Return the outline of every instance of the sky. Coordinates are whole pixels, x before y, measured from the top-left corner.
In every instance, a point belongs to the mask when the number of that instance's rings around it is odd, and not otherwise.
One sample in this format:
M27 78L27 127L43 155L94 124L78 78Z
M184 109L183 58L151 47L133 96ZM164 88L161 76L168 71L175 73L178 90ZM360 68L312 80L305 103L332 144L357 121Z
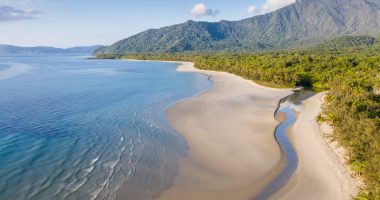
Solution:
M295 0L186 0L64 0L0 0L0 44L8 44L22 46L50 46L67 48L67 47L87 45L109 45L117 41L151 28L158 28L184 22L188 20L203 21L238 20L270 12L295 2Z

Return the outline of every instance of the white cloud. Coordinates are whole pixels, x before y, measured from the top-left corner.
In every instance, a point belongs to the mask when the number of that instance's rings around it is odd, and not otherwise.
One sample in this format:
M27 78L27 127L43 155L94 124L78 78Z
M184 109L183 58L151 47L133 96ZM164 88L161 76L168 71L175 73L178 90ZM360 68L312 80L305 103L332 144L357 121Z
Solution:
M34 9L33 2L36 0L0 0L0 22L9 21L25 20L30 19L34 19L37 15L41 13L41 11L37 10Z
M265 14L276 10L286 6L288 5L296 2L296 0L266 0L266 1L260 10L260 14Z
M29 7L33 4L32 0L0 0L0 6L7 6L20 8L21 7Z
M250 5L248 8L247 12L248 16L253 16L254 15L256 10L256 6L254 5Z
M219 15L220 11L219 10L215 10L209 9L204 5L206 4L201 3L200 4L196 4L190 12L194 17L200 17L211 16L215 16Z
M30 19L34 19L35 15L39 14L41 12L37 11L28 9L21 9L9 6L0 6L0 22L5 21L13 21Z

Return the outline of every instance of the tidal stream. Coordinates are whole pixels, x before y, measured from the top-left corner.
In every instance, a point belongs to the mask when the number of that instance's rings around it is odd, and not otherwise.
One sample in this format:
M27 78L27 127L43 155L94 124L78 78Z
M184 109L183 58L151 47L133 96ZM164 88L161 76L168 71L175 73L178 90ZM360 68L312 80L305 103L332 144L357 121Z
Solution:
M313 91L305 89L301 89L299 90L295 90L293 94L288 96L284 98L279 102L279 106L275 113L275 118L278 119L280 115L285 115L285 119L278 125L275 131L275 137L280 147L284 164L282 170L277 177L270 182L266 188L253 199L255 200L265 200L269 198L283 187L290 179L293 175L298 165L298 157L292 142L289 138L287 134L290 127L294 124L297 119L297 112L300 112L302 109L302 101L316 94Z

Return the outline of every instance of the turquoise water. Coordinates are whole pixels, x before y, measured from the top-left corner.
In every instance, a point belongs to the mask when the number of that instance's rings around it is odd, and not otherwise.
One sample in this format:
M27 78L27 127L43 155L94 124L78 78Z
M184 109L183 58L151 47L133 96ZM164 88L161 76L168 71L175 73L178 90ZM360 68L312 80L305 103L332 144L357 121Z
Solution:
M167 107L179 100L193 95L212 86L206 75L191 73L176 73L176 63L133 62L112 60L88 60L85 56L71 55L56 55L58 56L0 57L0 199L137 199L152 199L171 184L177 169L177 160L186 153L186 145L183 139L170 128L164 116L164 112Z

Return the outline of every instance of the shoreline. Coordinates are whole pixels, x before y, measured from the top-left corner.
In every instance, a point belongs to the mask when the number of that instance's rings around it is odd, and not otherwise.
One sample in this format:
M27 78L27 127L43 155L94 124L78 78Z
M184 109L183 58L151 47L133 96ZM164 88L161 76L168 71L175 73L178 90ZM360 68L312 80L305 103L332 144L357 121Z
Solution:
M264 86L238 76L224 72L207 71L194 68L194 63L171 61L159 61L179 64L177 71L201 73L209 76L214 83L214 87L204 92L182 100L174 104L167 111L168 120L173 127L188 143L189 150L188 155L179 159L179 170L172 187L161 193L160 199L166 200L185 199L251 199L261 192L282 170L284 163L282 153L274 136L274 131L281 120L275 119L275 112L279 107L280 100L291 94L294 89L277 89ZM223 164L231 164L222 160L230 158L226 154L217 161L218 165L212 165L214 151L209 151L207 146L200 147L199 142L212 144L213 140L217 140L219 135L215 135L200 131L206 137L195 136L190 130L208 128L212 133L212 128L208 127L206 123L213 117L224 122L222 115L211 116L213 109L206 118L201 116L204 111L196 108L211 102L216 103L221 99L216 99L212 96L220 96L221 91L216 91L227 87L223 84L227 79L235 84L234 90L241 90L242 85L248 86L250 91L261 90L269 92L276 101L272 106L270 114L272 120L259 123L271 127L273 131L266 130L266 134L271 136L271 140L260 141L255 132L239 135L243 145L245 140L251 141L251 147L257 142L265 143L272 148L272 152L266 154L267 159L273 161L257 165L250 163L251 171L240 171L237 175L248 177L249 180L236 180L228 170ZM324 93L319 93L301 102L304 107L302 111L297 113L297 119L288 132L288 137L296 150L299 160L298 167L286 185L272 195L269 199L350 199L358 194L360 184L351 177L349 169L343 162L341 153L324 137L326 129L316 122L316 116L320 113L323 100ZM237 122L241 121L240 115L248 115L247 110L243 109L240 113L236 113L236 117L230 120ZM239 102L242 107L254 104L253 107L260 107L262 102ZM236 143L226 142L224 147L220 147L219 151L223 151L231 145L239 145ZM221 105L225 115L230 114L227 107L231 104ZM210 173L216 176L228 175L228 179L213 177ZM247 155L242 161L241 165L249 163ZM266 171L255 171L255 167L261 168L266 167ZM251 121L250 128L257 126L258 122ZM239 151L245 151L244 146L237 146ZM259 154L251 149L248 154ZM205 122L194 126L197 120ZM209 159L201 159L208 153ZM250 94L252 99L259 98L254 95ZM226 100L235 101L234 97ZM190 106L194 109L185 109ZM191 126L185 124L192 122ZM213 178L219 181L213 182ZM158 62L152 60L145 61ZM240 132L242 127L238 127ZM239 95L248 95L244 93Z
M214 87L207 91L191 98L179 102L168 109L167 115L174 129L185 138L189 148L188 156L180 159L178 173L171 188L161 194L160 199L168 200L175 199L227 199L251 199L264 188L281 172L283 164L280 148L273 134L279 122L274 117L274 113L278 106L280 99L291 94L292 89L278 89L262 86L229 73L199 70L194 68L192 63L172 62L181 64L176 71L202 73L210 76L214 83Z

